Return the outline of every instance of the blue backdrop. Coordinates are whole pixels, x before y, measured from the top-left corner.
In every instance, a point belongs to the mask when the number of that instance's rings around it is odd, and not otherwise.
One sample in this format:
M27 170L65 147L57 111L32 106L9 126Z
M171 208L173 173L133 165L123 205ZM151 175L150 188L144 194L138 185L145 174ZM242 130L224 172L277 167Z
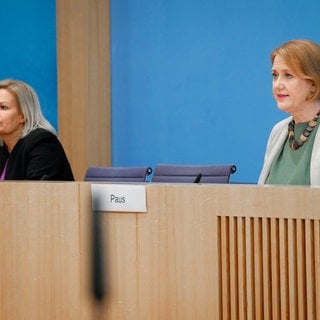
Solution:
M271 91L271 68L269 56L273 48L292 38L309 38L320 42L319 23L320 2L316 0L306 2L294 0L242 1L229 0L223 2L208 0L193 1L185 0L142 0L138 1L120 0L111 0L112 123L113 165L154 165L159 162L184 163L236 163L238 170L231 180L241 182L256 182L262 165L267 138L274 123L287 115L277 110Z
M45 115L57 129L57 74L56 51L56 25L55 0L32 0L28 1L20 0L13 1L1 1L2 34L1 41L0 78L13 78L22 80L32 85L37 92Z
M320 2L316 0L277 0L259 1L253 0L241 1L229 0L222 2L207 0L192 1L188 0L110 0L111 40L112 146L113 165L155 165L160 162L175 163L235 163L239 169L231 179L236 182L256 182L262 165L267 138L274 123L287 115L277 110L271 91L271 77L269 56L272 49L292 38L308 38L320 42L319 23ZM3 28L0 67L0 78L14 77L28 82L37 90L46 116L57 128L57 81L55 0L15 0L1 3Z

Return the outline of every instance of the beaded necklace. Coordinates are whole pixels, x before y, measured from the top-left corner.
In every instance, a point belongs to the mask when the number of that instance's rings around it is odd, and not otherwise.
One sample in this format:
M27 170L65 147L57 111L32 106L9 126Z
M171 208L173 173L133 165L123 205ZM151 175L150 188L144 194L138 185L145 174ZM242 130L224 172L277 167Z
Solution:
M320 111L319 111L314 118L310 121L298 140L295 140L294 136L295 122L293 119L288 125L288 139L290 147L292 150L296 150L300 148L308 139L315 126L317 125L317 121L320 115Z

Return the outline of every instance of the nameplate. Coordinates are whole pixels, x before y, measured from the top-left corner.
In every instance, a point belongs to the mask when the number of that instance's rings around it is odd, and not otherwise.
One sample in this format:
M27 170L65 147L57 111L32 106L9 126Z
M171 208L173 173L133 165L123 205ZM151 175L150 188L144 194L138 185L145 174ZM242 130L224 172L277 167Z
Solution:
M113 211L136 212L147 212L146 203L146 190L145 185L133 185L129 184L125 185L119 184L91 184L92 204L92 211Z

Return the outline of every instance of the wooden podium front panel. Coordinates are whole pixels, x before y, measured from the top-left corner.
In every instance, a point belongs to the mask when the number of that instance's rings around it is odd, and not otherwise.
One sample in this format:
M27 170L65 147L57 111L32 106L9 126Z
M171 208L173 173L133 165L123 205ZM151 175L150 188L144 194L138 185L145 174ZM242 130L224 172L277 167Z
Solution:
M92 319L97 319L92 315L99 311L101 319L169 319L210 319L213 313L215 296L217 296L217 282L215 278L215 264L216 259L214 223L215 218L214 214L202 214L209 211L207 204L200 195L201 188L195 189L191 186L176 187L163 185L147 185L147 200L148 212L144 213L107 212L95 213L101 216L103 225L105 250L105 274L107 286L105 300L101 303L92 301L92 297L84 299L90 308L90 300L95 311L91 312ZM82 235L87 234L87 239L91 239L88 227L90 220L82 219ZM90 273L90 261L85 259L91 255L84 254L83 264L86 275ZM83 243L83 247L90 248L90 240ZM89 279L84 275L84 283Z
M84 182L0 182L1 201L0 224L0 320L40 319L79 320L111 320L244 319L318 319L320 312L320 192L320 188L268 187L233 185L146 184L147 212L91 212L91 184ZM102 299L96 299L92 291L93 265L93 217L99 217L103 239L105 295Z
M189 185L151 184L146 186L148 213L101 212L105 239L106 277L108 286L105 300L99 304L92 304L92 310L99 310L100 319L156 320L161 319L283 319L289 315L291 319L316 319L320 311L319 286L320 272L319 257L320 253L319 230L320 212L316 209L319 204L320 189L226 185ZM89 221L83 220L85 225Z
M0 319L7 320L37 319L41 320L50 319L80 319L80 306L79 302L80 282L79 212L78 193L78 185L73 183L17 182L0 182L1 198L0 227Z

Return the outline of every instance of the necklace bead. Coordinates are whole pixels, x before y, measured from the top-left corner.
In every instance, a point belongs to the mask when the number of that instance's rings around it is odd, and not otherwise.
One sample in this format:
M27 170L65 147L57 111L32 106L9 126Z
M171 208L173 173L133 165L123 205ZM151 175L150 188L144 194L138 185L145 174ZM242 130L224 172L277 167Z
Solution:
M320 110L311 121L310 120L307 126L304 130L302 134L300 136L299 140L295 140L294 136L295 122L293 119L288 125L288 139L290 147L292 150L296 150L300 148L308 139L315 126L317 125L317 121L320 115Z

